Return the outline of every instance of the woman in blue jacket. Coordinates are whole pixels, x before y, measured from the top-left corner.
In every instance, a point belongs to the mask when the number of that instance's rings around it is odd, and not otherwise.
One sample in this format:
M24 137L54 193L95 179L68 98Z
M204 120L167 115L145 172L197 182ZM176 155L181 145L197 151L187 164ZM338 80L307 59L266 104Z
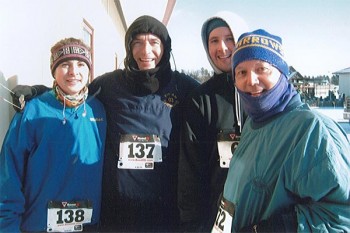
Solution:
M80 40L73 38L68 38L60 41L51 48L51 69L54 80L53 89L28 102L23 112L15 114L4 140L0 156L0 232L65 232L81 231L87 228L96 230L100 214L104 145L106 133L106 117L103 105L96 99L88 94L87 85L91 64L89 48ZM94 224L96 228L92 228Z

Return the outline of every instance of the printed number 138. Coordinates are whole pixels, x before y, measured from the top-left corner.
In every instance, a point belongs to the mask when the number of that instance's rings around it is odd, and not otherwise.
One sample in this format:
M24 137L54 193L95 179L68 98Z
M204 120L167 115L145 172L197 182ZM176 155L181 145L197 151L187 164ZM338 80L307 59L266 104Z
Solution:
M58 219L57 224L69 223L76 222L80 222L84 221L84 210L80 209L76 210L72 210L68 209L70 210L65 210L63 213L63 210L61 210L57 211Z

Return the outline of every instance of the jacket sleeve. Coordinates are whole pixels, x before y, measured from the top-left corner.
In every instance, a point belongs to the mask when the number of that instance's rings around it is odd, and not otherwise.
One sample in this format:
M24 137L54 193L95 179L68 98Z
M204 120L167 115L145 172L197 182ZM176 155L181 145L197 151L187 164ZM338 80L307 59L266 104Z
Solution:
M209 200L209 191L207 190L209 186L208 170L205 162L209 160L202 157L205 156L205 144L200 144L200 142L205 140L204 137L203 121L204 121L202 112L200 108L200 103L192 99L189 99L186 106L185 119L182 124L180 154L179 159L178 182L178 203L180 214L181 225L184 231L197 231L201 224L201 221L205 220L205 213L209 212L208 208Z
M28 139L31 138L31 131L27 124L22 121L23 117L22 113L16 113L10 125L2 146L0 157L0 232L20 232L21 216L24 212L25 198L23 192L22 193L25 168L25 162L31 146Z
M104 99L109 97L108 94L107 90L112 88L111 85L114 85L118 82L116 81L122 77L123 77L123 70L118 69L111 72L108 72L102 75L97 77L90 83L88 87L89 91L89 94L95 96L102 102L104 102Z
M310 133L306 135L308 139L306 144L300 143L296 148L294 155L296 157L302 155L300 160L293 160L292 166L288 169L297 168L297 172L295 176L288 176L291 178L286 180L287 188L297 195L303 201L297 204L296 208L298 224L298 231L319 232L350 232L350 144L348 140L341 130L339 126L326 119L315 122L314 126Z
M295 197L296 202L291 211L277 214L272 216L266 220L251 226L248 228L257 227L257 232L262 231L268 232L272 229L282 232L296 231L301 232L350 232L350 144L346 137L338 128L336 124L332 124L328 127L324 127L324 122L316 122L300 141L291 155L288 163L284 167L285 187L291 195ZM288 214L296 217L290 218L285 218ZM296 224L290 228L293 221L296 220ZM277 217L280 221L275 221Z

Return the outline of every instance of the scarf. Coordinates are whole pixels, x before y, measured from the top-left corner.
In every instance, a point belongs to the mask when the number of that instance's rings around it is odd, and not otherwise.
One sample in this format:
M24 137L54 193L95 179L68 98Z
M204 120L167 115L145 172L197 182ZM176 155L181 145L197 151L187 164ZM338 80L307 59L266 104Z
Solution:
M66 106L69 107L75 107L81 105L86 99L88 95L88 88L85 86L78 94L74 95L68 95L64 93L55 80L53 84L53 89L56 99L58 100Z
M131 88L132 93L138 96L141 96L155 93L161 88L167 85L171 78L172 71L171 73L170 63L169 62L161 66L158 66L152 69L146 70L139 70L132 67L127 67L126 72L126 81L127 85Z
M254 97L237 89L240 95L244 108L247 113L252 119L255 122L261 122L265 121L271 117L281 112L283 112L289 102L293 96L297 94L292 84L288 83L288 80L282 73L279 80L275 86L271 89L260 95L261 96Z

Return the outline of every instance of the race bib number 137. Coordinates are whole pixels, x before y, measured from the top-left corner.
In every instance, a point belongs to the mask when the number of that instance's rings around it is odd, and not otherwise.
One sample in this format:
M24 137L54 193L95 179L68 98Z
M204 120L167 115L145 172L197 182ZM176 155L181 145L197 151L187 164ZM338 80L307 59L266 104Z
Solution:
M126 134L121 136L120 143L118 165L118 169L154 169L154 162L162 162L162 154L160 138L155 135Z

